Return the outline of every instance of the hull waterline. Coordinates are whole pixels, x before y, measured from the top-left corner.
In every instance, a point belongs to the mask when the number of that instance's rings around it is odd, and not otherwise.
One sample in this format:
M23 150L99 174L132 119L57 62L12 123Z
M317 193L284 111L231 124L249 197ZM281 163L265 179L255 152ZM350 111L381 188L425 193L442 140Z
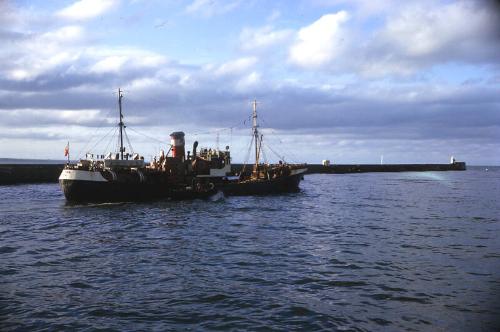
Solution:
M257 180L233 182L223 182L219 185L215 185L226 195L235 195L239 196L248 195L261 195L274 194L300 192L299 183L303 178L302 173L280 178L268 180Z

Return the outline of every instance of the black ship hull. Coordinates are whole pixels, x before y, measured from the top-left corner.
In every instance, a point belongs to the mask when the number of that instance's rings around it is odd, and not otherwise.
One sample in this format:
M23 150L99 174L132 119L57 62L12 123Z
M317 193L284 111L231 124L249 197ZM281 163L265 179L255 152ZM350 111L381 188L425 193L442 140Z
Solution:
M223 181L220 183L216 183L216 188L221 190L226 195L234 195L238 196L249 195L263 195L299 192L300 190L299 186L300 182L303 178L303 174L296 174L294 175L285 176L273 179L262 179L243 181Z
M218 191L214 189L210 189L205 191L197 191L188 189L181 187L165 187L165 185L158 185L150 183L130 183L108 182L100 182L76 180L59 180L60 185L68 202L85 203L114 202L149 201L165 199L176 200L201 199L206 199Z
M207 198L217 192L213 186L202 185L200 182L195 186L187 184L185 181L179 182L170 180L167 174L160 172L116 171L111 172L107 171L91 171L66 169L60 174L59 183L68 202L116 202L139 201L147 201L163 199L180 200L190 199Z

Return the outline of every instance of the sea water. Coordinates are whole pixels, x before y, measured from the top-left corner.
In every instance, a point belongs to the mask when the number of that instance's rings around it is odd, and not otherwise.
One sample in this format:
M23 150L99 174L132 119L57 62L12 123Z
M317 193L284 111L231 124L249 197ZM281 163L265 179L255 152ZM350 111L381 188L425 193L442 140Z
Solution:
M500 296L500 169L478 167L462 172L384 173L333 175L306 175L299 193L272 196L224 197L196 201L75 205L67 205L57 184L0 186L0 330L159 330L204 330L405 331L492 331L499 328Z

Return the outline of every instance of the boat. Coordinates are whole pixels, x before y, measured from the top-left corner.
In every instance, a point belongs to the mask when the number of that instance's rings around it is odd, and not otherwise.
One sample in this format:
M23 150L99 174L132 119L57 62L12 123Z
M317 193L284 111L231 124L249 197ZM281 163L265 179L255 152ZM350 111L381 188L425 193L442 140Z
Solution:
M187 171L186 166L183 132L175 132L170 135L171 140L170 157L162 152L158 161L148 164L144 161L144 157L137 153L131 154L127 153L123 143L123 134L125 127L122 110L122 92L119 88L118 93L119 117L119 153L111 152L106 155L96 155L88 153L85 158L74 164L70 164L68 155L68 161L59 177L59 182L67 202L112 202L145 201L160 199L182 200L189 199L207 198L217 192L213 184L206 179L198 179Z
M263 136L259 131L259 126L257 120L257 102L255 99L252 104L253 105L252 120L252 130L253 134L251 144L254 149L255 155L255 160L251 169L247 170L246 163L240 172L235 176L228 176L217 179L211 179L211 182L226 195L259 195L276 194L296 192L300 191L299 185L307 170L306 164L291 164L285 163L281 160L276 164L261 163L260 161L263 149Z
M146 163L139 153L127 153L123 143L124 131L126 127L123 120L122 105L122 91L118 89L119 129L119 152L111 152L106 155L96 155L88 153L84 159L80 159L75 165L68 161L59 178L59 183L68 202L109 202L146 201L160 199L182 200L191 199L205 199L220 191L227 195L256 195L273 194L298 191L300 182L307 169L304 165L290 165L281 161L275 165L260 163L263 136L259 132L257 122L256 100L253 109L253 134L252 141L255 146L255 162L251 170L245 167L236 174L232 170L229 146L224 150L204 148L197 152L198 142L194 142L192 152L185 153L185 134L181 131L170 133L170 147L166 155L162 150L158 157L154 157L150 163Z

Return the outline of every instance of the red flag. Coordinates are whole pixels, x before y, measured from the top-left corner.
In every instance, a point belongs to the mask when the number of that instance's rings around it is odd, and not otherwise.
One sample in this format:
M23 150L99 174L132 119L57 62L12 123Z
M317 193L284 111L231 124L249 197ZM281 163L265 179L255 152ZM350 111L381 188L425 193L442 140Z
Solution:
M69 156L69 141L64 150L64 156Z

